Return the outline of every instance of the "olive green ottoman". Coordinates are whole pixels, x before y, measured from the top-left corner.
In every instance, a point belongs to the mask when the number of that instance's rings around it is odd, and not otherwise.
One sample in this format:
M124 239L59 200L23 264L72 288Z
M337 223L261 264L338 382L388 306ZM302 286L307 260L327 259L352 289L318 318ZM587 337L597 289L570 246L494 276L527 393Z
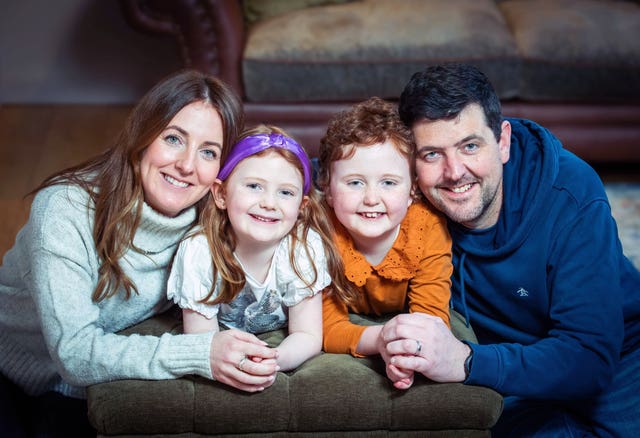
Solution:
M489 428L497 421L502 409L502 397L491 389L458 384L438 384L417 375L414 386L405 391L395 389L385 375L383 363L380 358L357 359L344 354L321 354L291 372L279 373L275 383L263 392L249 394L197 376L188 376L180 379L159 381L125 380L94 385L88 389L89 417L99 436L167 436L190 437L215 435L234 436L362 436L431 436L438 437L461 436L490 436ZM128 333L159 334L169 331L180 333L181 321L171 312L151 319L129 329ZM276 346L284 336L283 330L264 334L259 337Z

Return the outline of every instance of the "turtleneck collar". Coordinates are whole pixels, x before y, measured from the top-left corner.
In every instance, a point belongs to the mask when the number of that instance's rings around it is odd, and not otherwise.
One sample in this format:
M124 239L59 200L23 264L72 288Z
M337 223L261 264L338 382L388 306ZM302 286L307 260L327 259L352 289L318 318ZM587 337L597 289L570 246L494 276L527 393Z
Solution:
M193 226L196 219L196 207L191 207L185 210L176 217L169 217L161 214L153 209L145 202L143 205L140 223L134 238L134 245L141 250L148 254L159 253L171 246L176 245L188 230Z

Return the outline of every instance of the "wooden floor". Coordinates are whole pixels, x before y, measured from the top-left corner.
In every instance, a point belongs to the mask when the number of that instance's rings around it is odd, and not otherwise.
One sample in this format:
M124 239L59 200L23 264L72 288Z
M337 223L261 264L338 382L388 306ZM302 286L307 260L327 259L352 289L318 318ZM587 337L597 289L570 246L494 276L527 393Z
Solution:
M127 106L84 105L80 106L68 105L2 105L0 112L0 258L12 245L16 234L27 218L31 199L24 196L47 176L60 169L70 166L94 155L108 146L120 130L131 107ZM604 179L611 181L640 180L640 172L634 167L595 167Z

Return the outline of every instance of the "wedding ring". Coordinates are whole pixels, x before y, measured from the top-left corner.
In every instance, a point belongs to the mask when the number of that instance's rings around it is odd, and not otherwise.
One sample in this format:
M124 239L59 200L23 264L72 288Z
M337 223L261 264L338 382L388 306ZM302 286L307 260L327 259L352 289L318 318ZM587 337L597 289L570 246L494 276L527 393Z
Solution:
M420 341L416 339L416 350L414 354L414 355L418 356L422 349L422 345Z
M243 368L244 365L247 359L246 355L245 357L242 358L237 365L237 367L240 371L244 371Z

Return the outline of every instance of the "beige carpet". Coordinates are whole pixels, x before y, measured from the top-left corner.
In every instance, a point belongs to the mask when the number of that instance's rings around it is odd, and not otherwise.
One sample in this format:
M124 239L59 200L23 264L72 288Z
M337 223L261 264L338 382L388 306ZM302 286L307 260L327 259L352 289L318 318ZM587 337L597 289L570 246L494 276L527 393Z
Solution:
M612 213L617 222L620 239L622 243L625 255L640 269L640 184L624 183L609 183L604 185L610 201Z

